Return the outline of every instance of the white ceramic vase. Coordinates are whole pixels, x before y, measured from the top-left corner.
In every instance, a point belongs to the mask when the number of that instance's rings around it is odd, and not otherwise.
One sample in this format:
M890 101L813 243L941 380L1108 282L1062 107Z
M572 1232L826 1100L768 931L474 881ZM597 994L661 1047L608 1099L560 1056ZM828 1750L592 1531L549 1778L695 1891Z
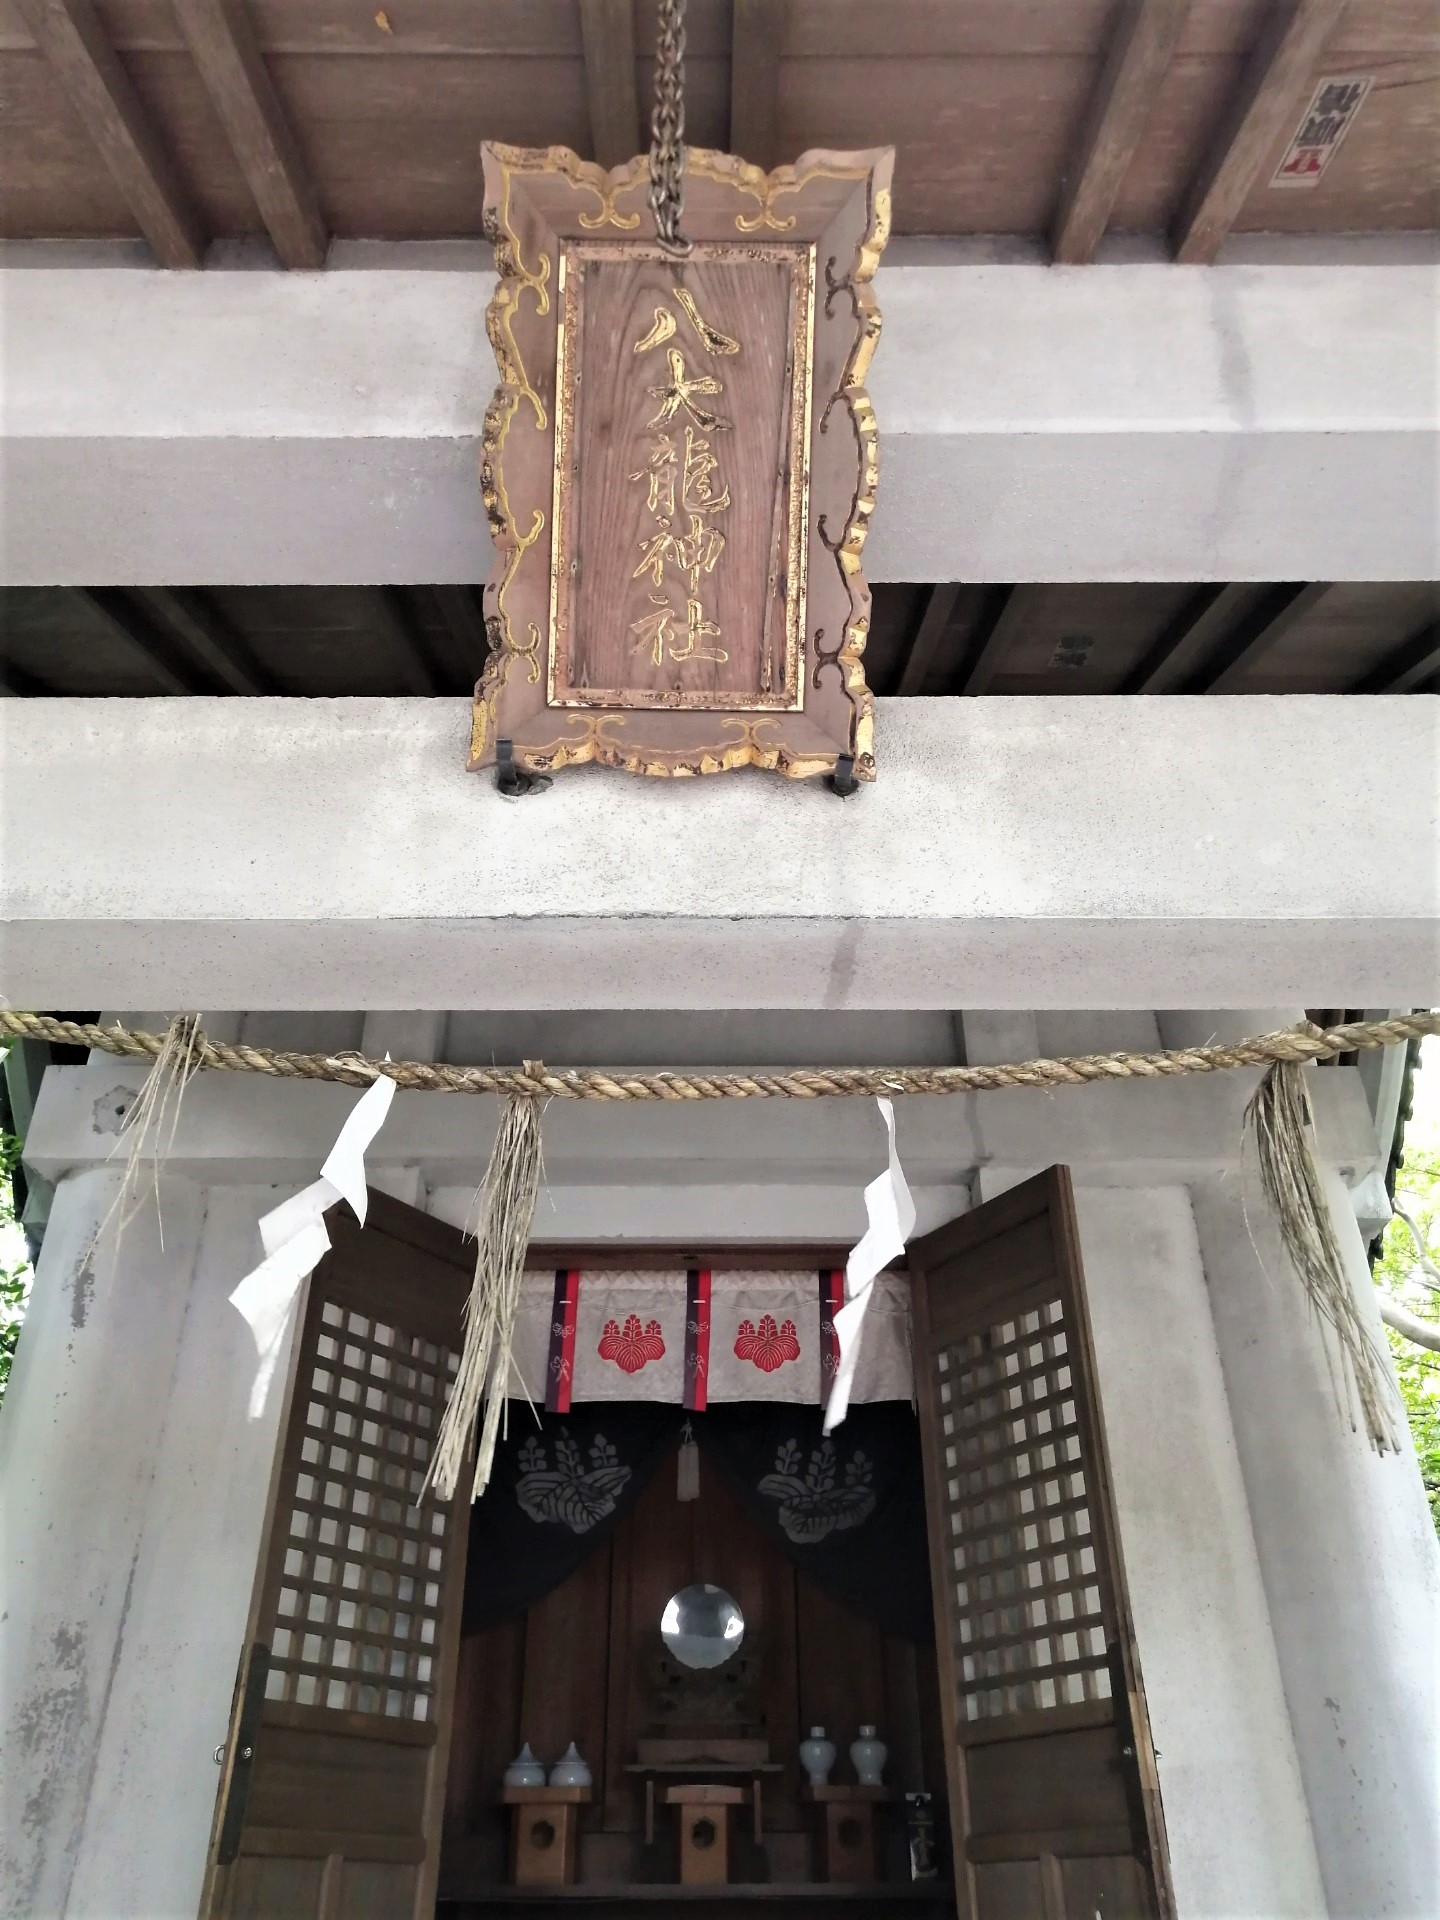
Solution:
M888 1749L878 1737L876 1727L872 1725L861 1725L858 1738L851 1744L849 1751L859 1784L863 1786L878 1786L882 1784L883 1769L888 1756Z
M592 1772L579 1753L576 1743L572 1741L563 1756L550 1768L549 1785L559 1787L589 1787L592 1783Z
M800 1760L811 1786L822 1786L828 1784L830 1774L836 1760L836 1746L826 1737L824 1727L811 1727L808 1738L800 1743L798 1750Z
M506 1769L503 1777L506 1787L527 1787L544 1786L546 1777L543 1764L536 1760L528 1741Z

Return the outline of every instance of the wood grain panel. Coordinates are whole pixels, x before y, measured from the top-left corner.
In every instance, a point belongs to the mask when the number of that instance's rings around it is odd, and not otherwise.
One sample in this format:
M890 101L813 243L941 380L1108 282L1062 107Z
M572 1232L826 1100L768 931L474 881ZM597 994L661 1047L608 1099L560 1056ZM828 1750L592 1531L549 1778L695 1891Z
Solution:
M896 145L894 217L897 233L1040 232L1049 223L1066 159L1075 144L1099 68L1098 56L1014 58L976 56L962 62L919 58L805 60L786 63L779 107L778 147L789 153L824 144L847 148L882 142Z
M91 238L100 237L138 238L141 230L124 197L100 159L82 121L37 51L12 51L0 58L0 233L7 237Z
M580 574L568 606L568 644L556 682L557 699L611 703L622 693L632 703L749 705L795 697L785 678L785 586L791 489L787 460L795 303L794 254L757 260L707 250L680 276L662 259L576 257L570 268L582 317L574 443L575 471L585 477L573 501ZM714 632L704 636L697 655L687 659L685 563L673 551L688 538L721 543L689 585ZM736 351L708 351L678 305L677 286ZM677 611L675 626L647 637L657 599ZM667 341L638 354L663 313L672 331ZM684 478L692 448L699 482L687 492ZM677 367L688 400L673 408ZM702 493L731 504L711 511ZM646 490L652 471L663 485Z

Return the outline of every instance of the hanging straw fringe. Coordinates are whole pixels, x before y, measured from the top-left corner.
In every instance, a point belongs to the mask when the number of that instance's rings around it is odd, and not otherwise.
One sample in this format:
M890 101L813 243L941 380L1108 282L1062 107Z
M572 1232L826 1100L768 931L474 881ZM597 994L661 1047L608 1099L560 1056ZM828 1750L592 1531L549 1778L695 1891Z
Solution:
M160 1175L176 1139L185 1089L202 1066L200 1016L191 1014L173 1017L145 1080L122 1123L114 1152L127 1145L124 1175L118 1193L95 1232L85 1256L85 1264L92 1259L113 1221L115 1228L113 1253L117 1261L125 1232L143 1204L142 1180L145 1161L152 1162L153 1191L160 1242L163 1250L163 1220L160 1203Z
M482 1399L485 1403L471 1497L477 1499L487 1486L507 1401L513 1334L541 1170L540 1105L533 1096L513 1095L505 1107L487 1171L476 1237L475 1279L465 1310L465 1336L456 1379L437 1437L435 1450L423 1492L433 1489L443 1501L454 1497ZM543 1074L543 1068L528 1062L525 1071Z
M1254 1134L1263 1192L1278 1225L1284 1251L1318 1320L1338 1405L1355 1427L1353 1393L1357 1395L1370 1445L1381 1454L1399 1447L1390 1370L1361 1316L1354 1289L1344 1268L1323 1184L1311 1146L1315 1120L1302 1067L1291 1062L1271 1065L1246 1110L1246 1125ZM1339 1346L1339 1377L1325 1327L1332 1331Z

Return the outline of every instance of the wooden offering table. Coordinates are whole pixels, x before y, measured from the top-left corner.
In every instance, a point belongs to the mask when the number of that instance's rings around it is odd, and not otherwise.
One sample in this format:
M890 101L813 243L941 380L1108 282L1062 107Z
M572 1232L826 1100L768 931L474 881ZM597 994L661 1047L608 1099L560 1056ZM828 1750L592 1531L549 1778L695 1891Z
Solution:
M515 1886L555 1887L572 1885L575 1880L579 1808L593 1799L591 1786L506 1786L502 1792L502 1803L511 1809L510 1840L510 1879Z
M820 1879L826 1882L873 1885L884 1878L883 1806L900 1798L899 1791L885 1786L829 1784L802 1788L802 1798L816 1808Z
M711 1886L728 1884L731 1875L731 1813L751 1796L749 1788L692 1782L664 1788L663 1803L678 1810L680 1846L680 1879L683 1886Z

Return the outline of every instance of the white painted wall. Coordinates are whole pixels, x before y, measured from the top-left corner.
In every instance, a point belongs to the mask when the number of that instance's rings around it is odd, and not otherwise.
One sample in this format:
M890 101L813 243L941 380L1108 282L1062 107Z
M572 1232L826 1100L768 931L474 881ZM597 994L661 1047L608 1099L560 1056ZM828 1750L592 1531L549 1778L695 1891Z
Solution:
M1234 1178L1198 1186L1193 1199L1234 1432L1328 1904L1334 1920L1431 1920L1440 1910L1440 1554L1408 1438L1399 1457L1380 1458L1341 1419L1313 1320L1285 1266L1270 1221ZM1385 1343L1364 1252L1345 1189L1331 1175L1330 1204L1365 1320L1383 1352Z
M96 1168L63 1180L54 1198L40 1267L0 1421L0 1718L6 1751L0 1912L25 1920L193 1920L218 1778L211 1751L223 1739L252 1584L279 1397L256 1424L246 1418L254 1345L225 1295L259 1253L256 1217L277 1196L261 1189L208 1192L177 1175L165 1179L162 1250L148 1209L130 1223L118 1263L104 1251L87 1258L119 1176ZM91 1118L95 1147L114 1133Z
M878 702L879 782L843 806L821 786L747 772L701 781L646 781L598 768L569 769L546 794L510 802L464 768L469 709L452 700L247 700L242 730L227 699L0 702L0 985L14 1004L295 1008L922 1008L1224 1005L1257 999L1426 1005L1440 993L1440 700L1287 698L903 700Z
M1177 1909L1181 1920L1315 1920L1327 1911L1236 1447L1188 1191L1182 1188L1108 1190L1081 1186L1076 1202L1109 1455L1132 1613L1155 1746Z
M1282 260L1203 270L1141 260L1076 270L990 257L965 242L898 249L877 283L886 329L871 381L883 444L883 487L865 562L875 580L1166 580L1427 578L1434 570L1438 397L1433 367L1436 270L1340 243L1311 266ZM495 375L482 318L493 284L485 249L369 248L319 276L255 271L164 274L138 267L0 267L6 385L0 574L16 583L471 581L484 577L490 554L476 483L476 442Z

